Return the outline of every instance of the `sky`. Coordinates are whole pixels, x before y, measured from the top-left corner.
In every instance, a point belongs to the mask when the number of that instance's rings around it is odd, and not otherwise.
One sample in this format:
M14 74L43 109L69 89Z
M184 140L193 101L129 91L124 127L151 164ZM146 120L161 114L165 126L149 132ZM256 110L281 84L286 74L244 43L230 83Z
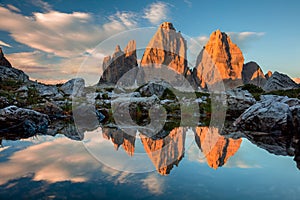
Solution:
M26 72L32 79L49 83L62 82L78 76L78 70L87 57L92 56L99 60L99 68L105 52L95 53L95 49L99 44L125 32L147 27L157 28L162 21L171 21L175 28L185 36L199 42L200 46L205 45L211 33L218 29L227 33L231 38L241 49L245 58L245 62L256 61L261 67L265 73L269 70L282 72L294 78L300 77L300 26L299 1L268 0L258 1L234 0L225 2L220 0L210 1L195 0L171 1L134 1L64 0L26 0L22 1L14 0L0 0L0 45L3 49L6 56L14 66ZM97 74L99 69L90 69L86 66L84 70L88 73ZM146 35L140 34L138 36L148 39Z

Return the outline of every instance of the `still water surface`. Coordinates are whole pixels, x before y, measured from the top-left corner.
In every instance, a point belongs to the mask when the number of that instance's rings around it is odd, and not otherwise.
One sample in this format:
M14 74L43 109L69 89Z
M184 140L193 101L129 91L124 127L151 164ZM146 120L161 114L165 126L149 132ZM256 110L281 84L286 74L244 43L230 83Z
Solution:
M221 136L214 130L210 130L206 127L189 128L185 127L176 127L168 135L161 138L148 138L139 133L134 137L123 134L112 128L99 128L95 131L87 132L83 141L72 140L62 135L52 136L39 135L30 138L13 141L3 139L0 151L0 199L32 198L47 199L56 198L60 199L71 198L106 199L252 199L298 199L300 192L300 172L293 157L274 155L254 144L245 138L234 139Z

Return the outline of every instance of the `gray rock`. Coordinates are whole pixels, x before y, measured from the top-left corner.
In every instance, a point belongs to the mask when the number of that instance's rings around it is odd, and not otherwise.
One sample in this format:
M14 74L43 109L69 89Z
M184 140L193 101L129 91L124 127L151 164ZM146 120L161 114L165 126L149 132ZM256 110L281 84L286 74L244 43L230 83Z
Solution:
M4 96L0 96L0 109L3 108L4 108L10 105L10 104L9 100L5 97Z
M60 87L60 90L66 95L71 96L69 95L76 96L80 96L82 92L84 87L85 87L85 83L84 79L80 78L76 78L68 81Z
M27 75L22 71L11 67L11 68L3 66L0 66L0 81L9 81L24 82L28 82L29 80L29 76Z
M227 104L228 108L226 108L230 111L237 111L242 112L249 108L251 106L255 104L256 102L255 98L253 97L251 93L250 94L247 90L243 90L239 88L235 88L237 89L234 89L226 91L227 99Z
M36 88L41 97L53 97L57 95L58 94L58 90L56 86L54 85L47 85L39 83L36 83L32 86Z
M271 95L262 95L261 100L246 110L233 124L243 130L250 131L254 131L271 133L279 135L284 134L292 134L299 129L299 114L298 108L300 105L300 100L281 96Z
M282 74L278 72L274 72L272 76L268 79L263 89L268 92L268 91L283 90L294 89L299 88L299 85L294 82L291 78L284 74Z
M171 91L173 87L168 83L164 81L150 81L149 83L141 87L138 91L141 95L142 96L146 96L151 97L149 96L155 95L160 98L160 96L161 98L166 90L167 89L171 89Z
M49 117L46 115L29 109L19 108L15 106L10 106L0 110L0 133L5 134L9 134L7 135L14 134L20 137L27 137L32 136L39 133L46 133L47 131L48 126L49 122Z

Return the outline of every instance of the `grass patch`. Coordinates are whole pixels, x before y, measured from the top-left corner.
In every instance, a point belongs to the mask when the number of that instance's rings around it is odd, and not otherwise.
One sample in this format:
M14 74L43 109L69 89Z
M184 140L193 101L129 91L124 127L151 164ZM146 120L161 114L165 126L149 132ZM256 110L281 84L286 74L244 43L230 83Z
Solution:
M286 96L290 98L296 98L300 99L300 88L298 89L280 90L268 92L266 92L261 88L255 85L251 84L246 84L246 85L239 87L243 90L248 90L253 96L256 100L260 100L260 96L263 95L271 95Z

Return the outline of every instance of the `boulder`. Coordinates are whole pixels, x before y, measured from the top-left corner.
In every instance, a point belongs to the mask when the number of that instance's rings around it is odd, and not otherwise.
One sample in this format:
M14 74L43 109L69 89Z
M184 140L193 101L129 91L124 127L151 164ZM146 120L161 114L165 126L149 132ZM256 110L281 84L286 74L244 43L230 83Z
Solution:
M33 87L36 89L41 97L52 97L56 96L59 92L56 86L54 85L48 85L40 83L34 83Z
M167 89L171 89L171 91L173 87L168 83L164 81L150 81L150 82L143 86L138 89L138 91L141 95L145 97L145 96L149 97L153 95L155 95L160 98L161 98Z
M237 88L230 90L226 91L227 99L227 110L233 113L237 113L241 114L243 112L251 106L255 104L256 102L255 98L253 97L251 93L250 94L247 90L243 90L241 88Z
M246 110L233 124L242 130L262 132L271 133L276 135L293 134L295 130L299 129L298 119L298 111L297 109L300 104L300 101L297 99L280 96L272 95L262 95L261 100Z
M46 133L47 131L48 126L49 122L49 117L46 115L39 112L28 109L23 108L19 108L15 106L9 106L0 110L0 133L6 135L15 135L18 137L29 137L39 133Z
M85 82L84 79L80 78L76 78L68 81L60 87L60 90L66 95L71 96L69 95L76 96L80 96L85 86Z

